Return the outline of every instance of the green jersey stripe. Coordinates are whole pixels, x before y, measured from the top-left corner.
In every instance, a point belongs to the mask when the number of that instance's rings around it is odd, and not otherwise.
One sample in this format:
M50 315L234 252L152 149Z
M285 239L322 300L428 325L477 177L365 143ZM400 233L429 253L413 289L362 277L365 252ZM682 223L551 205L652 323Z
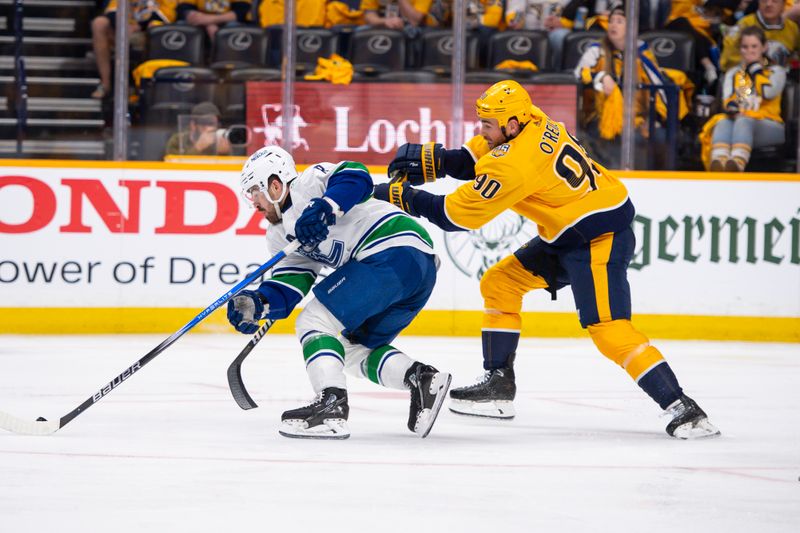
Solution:
M407 232L411 232L415 233L429 246L433 249L433 242L427 231L418 223L410 217L402 215L398 215L391 218L373 230L361 244L355 252L354 255L358 254L359 252L374 241L396 234Z

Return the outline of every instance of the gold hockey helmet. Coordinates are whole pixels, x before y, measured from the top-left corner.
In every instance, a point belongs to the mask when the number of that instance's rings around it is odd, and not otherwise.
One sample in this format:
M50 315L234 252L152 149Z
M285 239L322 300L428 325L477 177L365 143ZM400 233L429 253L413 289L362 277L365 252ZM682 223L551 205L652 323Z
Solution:
M500 127L504 128L510 118L516 118L520 124L525 124L532 119L532 101L526 90L517 82L513 80L504 80L494 84L479 97L476 102L477 115L482 119L488 119L493 118L497 119Z

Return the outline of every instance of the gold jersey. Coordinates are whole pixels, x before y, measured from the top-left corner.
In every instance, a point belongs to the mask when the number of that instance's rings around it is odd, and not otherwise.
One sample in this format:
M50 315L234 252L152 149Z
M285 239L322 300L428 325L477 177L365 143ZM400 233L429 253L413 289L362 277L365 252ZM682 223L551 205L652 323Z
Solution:
M446 217L454 224L466 229L477 229L508 208L536 223L541 239L552 244L567 246L587 241L605 233L623 230L630 225L634 211L626 188L618 178L590 158L576 139L570 135L563 124L553 121L535 106L531 106L533 118L518 136L506 143L491 149L483 137L477 136L466 143L465 147L476 160L474 181L463 185L445 198Z

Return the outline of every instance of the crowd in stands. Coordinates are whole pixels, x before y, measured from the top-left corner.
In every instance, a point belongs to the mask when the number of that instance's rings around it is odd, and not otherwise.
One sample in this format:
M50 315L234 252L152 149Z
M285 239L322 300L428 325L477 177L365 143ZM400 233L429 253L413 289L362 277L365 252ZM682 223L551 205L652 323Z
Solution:
M640 92L636 98L635 120L638 139L662 140L670 106L674 106L682 142L705 148L705 167L725 171L741 171L748 167L754 149L783 145L795 132L785 126L787 106L793 109L796 90L796 55L800 47L800 0L640 0L636 60ZM580 123L584 141L611 166L617 165L622 121L622 68L625 49L625 6L618 0L466 0L468 37L467 69L492 75L502 63L490 53L497 36L521 31L546 42L536 49L545 54L503 64L514 68L505 75L523 80L539 72L571 73L581 89ZM211 67L219 80L279 79L281 34L284 17L284 0L129 0L129 29L142 52L135 63L158 61L139 71L137 79L151 77L160 67ZM332 51L352 61L356 80L403 80L400 70L411 81L447 81L450 70L445 57L436 66L424 44L427 34L452 27L452 0L298 0L295 20L299 31L323 28L334 39L331 47L322 46L319 55L330 59ZM100 82L92 96L103 99L111 94L111 70L117 0L112 0L92 22L93 42ZM191 57L153 54L150 37L157 26L201 28L199 51ZM379 29L402 42L405 56L398 62L360 67L358 34ZM220 52L220 29L249 27L264 33L263 52L234 60ZM712 111L696 112L695 95L716 96ZM662 57L658 36L672 38L672 57ZM677 88L674 99L656 88L665 84ZM298 71L306 74L315 67L299 60ZM257 72L232 74L243 67L261 69ZM593 37L588 47L576 37L584 35ZM228 103L217 100L225 120ZM185 104L189 106L212 99L205 96ZM243 102L231 108L243 113ZM706 122L714 124L699 135ZM792 105L781 100L788 93Z

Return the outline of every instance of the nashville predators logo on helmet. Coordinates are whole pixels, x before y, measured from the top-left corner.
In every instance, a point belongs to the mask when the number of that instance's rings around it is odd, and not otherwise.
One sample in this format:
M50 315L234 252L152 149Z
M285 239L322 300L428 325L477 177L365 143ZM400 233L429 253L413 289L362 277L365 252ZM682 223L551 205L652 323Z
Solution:
M493 85L476 100L476 107L477 115L482 119L497 119L500 127L504 128L510 119L514 118L521 124L525 124L532 119L532 109L533 105L530 97L526 90L517 82L513 80L504 80Z

